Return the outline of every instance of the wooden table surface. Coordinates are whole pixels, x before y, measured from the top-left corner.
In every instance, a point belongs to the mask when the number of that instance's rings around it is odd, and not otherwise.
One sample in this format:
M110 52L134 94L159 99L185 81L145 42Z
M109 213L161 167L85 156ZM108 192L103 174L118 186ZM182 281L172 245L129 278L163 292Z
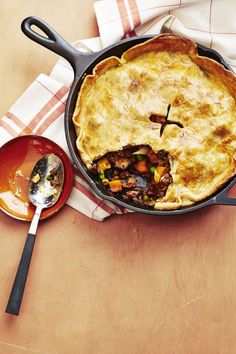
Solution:
M168 354L236 354L236 220L234 207L220 206L209 207L187 215L172 217L157 217L139 214L112 217L103 222L92 221L66 205L58 214L40 224L20 314L17 318L5 313L5 307L28 230L28 223L14 220L0 211L0 354L36 353L59 354L143 354L149 353ZM56 0L26 1L8 0L0 4L1 53L0 57L1 95L0 111L2 115L40 72L49 73L56 60L57 56L29 40L20 32L20 23L27 15L36 15L46 20L63 36L70 41L98 35L92 0L69 0L60 2Z

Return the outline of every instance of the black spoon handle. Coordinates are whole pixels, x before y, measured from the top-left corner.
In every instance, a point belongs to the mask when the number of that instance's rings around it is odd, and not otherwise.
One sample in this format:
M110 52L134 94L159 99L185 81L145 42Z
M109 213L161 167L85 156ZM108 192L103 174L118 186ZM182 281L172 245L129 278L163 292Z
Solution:
M28 272L32 254L34 246L36 235L37 228L40 217L42 211L42 207L37 206L34 216L32 220L27 238L25 244L18 268L9 299L6 309L6 312L10 314L17 315L19 314L19 312L23 296L25 286Z
M27 237L26 241L20 261L14 282L8 302L6 309L6 312L10 314L17 315L19 314L19 312L23 296L26 281L30 263L31 258L35 241L36 235L34 234L29 233Z

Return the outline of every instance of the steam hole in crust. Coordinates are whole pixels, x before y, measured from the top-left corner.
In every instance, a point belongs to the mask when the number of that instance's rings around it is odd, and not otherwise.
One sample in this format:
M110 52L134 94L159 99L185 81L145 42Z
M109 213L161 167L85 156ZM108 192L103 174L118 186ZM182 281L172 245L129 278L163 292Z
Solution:
M171 105L169 104L167 109L167 113L166 116L162 116L157 114L152 114L149 118L149 120L155 123L161 124L160 134L160 138L161 137L163 133L166 126L167 125L173 125L173 124L178 126L179 128L183 128L183 125L179 122L177 122L172 120L168 120L169 113L171 108Z

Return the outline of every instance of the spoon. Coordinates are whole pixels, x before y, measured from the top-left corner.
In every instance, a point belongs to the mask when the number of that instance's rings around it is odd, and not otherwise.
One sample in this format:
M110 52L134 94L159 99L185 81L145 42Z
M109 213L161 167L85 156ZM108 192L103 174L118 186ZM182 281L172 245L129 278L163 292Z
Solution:
M50 207L56 203L62 190L64 179L64 168L63 163L59 157L54 154L47 154L38 161L32 171L29 183L29 199L36 207L35 213L31 222L28 235L26 241L20 261L16 275L6 309L7 313L15 315L18 315L20 308L31 258L35 241L38 224L42 210L46 208Z

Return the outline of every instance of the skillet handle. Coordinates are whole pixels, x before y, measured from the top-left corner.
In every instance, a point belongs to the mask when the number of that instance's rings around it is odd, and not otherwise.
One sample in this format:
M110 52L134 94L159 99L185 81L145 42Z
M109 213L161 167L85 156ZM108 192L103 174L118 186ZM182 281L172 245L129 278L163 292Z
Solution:
M236 206L236 197L229 197L227 194L228 191L233 187L236 182L236 178L234 178L228 186L221 192L215 197L215 204L223 205Z
M23 32L27 37L43 46L65 58L70 63L73 68L74 72L76 71L76 61L78 61L78 55L84 55L78 51L74 48L65 40L51 27L47 23L40 19L36 17L31 16L24 19L21 25L21 28ZM34 31L32 28L33 25L42 30L46 37Z

